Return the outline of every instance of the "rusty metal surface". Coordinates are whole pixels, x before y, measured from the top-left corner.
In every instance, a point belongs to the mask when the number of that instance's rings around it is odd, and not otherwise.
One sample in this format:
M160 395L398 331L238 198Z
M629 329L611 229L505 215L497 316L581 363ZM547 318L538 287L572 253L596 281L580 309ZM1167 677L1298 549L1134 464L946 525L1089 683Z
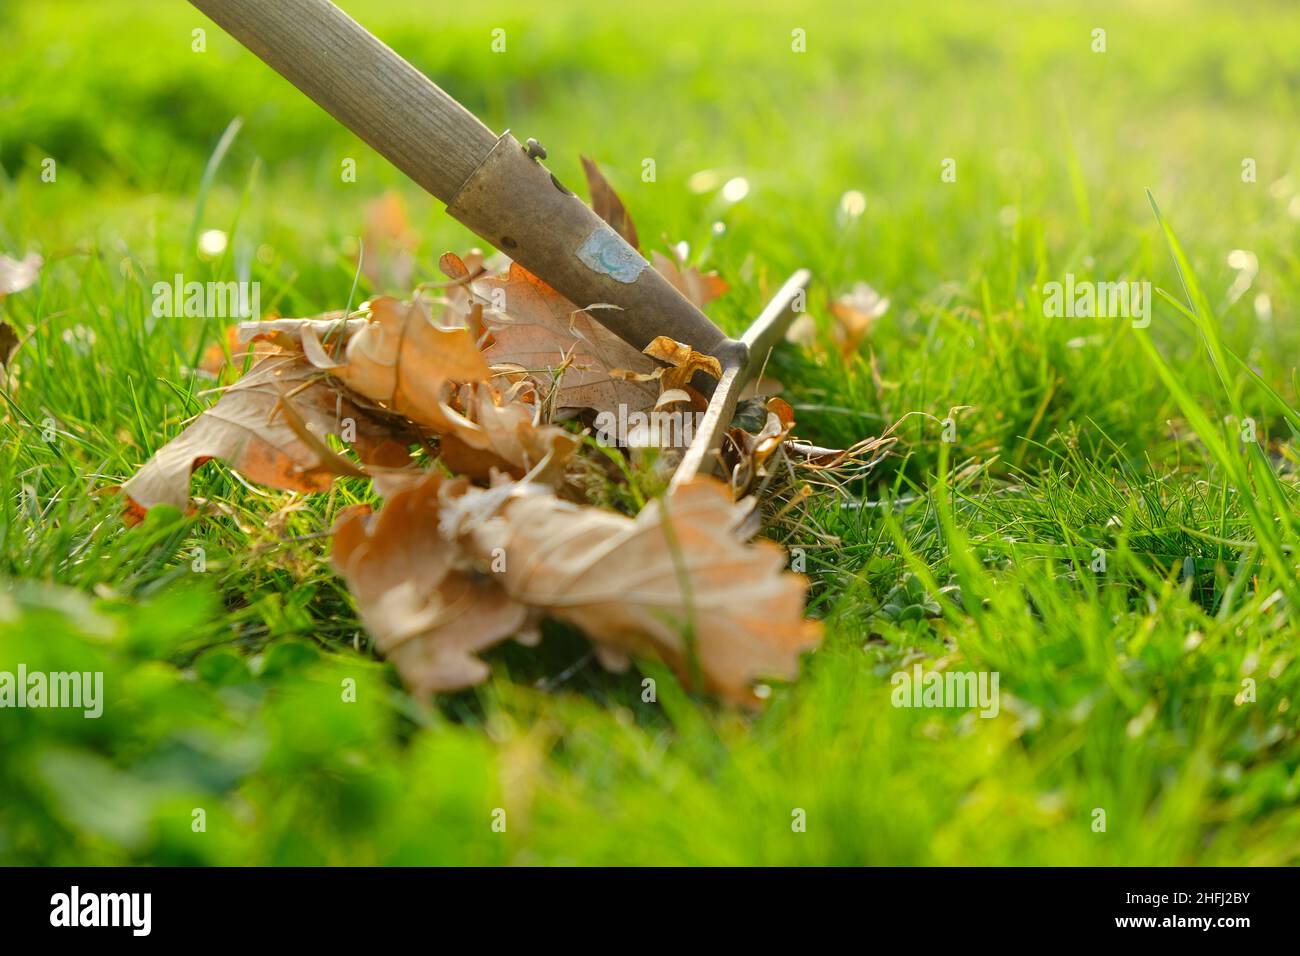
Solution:
M742 337L744 351L723 362L723 372L692 442L675 470L670 485L671 490L689 481L698 474L713 473L718 463L718 451L732 420L740 394L751 379L761 371L770 351L778 343L799 311L810 277L808 270L800 269L786 282Z
M559 291L579 307L608 304L619 308L594 310L593 317L639 350L659 335L667 335L711 356L738 346L733 342L612 230L580 199L567 190L507 132L466 182L447 209L452 216Z

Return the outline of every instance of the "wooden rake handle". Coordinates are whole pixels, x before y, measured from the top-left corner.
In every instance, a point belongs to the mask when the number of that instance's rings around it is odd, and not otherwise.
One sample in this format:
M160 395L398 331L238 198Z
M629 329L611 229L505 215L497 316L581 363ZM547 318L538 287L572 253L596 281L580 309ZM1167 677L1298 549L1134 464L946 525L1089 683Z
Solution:
M191 0L193 5L420 185L445 203L449 203L497 142L497 136L459 103L332 3L312 0Z
M593 310L592 316L639 350L659 335L668 335L704 353L739 362L748 357L745 343L729 339L581 201L567 190L507 132L498 137L455 100L328 0L189 0L194 5L430 193L448 205L448 212L492 245L506 253L581 307L603 304L618 307Z

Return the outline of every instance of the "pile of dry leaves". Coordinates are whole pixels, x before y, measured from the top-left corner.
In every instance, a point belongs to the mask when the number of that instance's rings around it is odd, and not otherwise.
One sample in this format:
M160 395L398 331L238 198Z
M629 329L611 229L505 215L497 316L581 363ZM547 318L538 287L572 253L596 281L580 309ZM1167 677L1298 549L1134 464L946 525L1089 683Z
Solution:
M517 263L492 271L479 255L446 255L439 262L449 281L425 288L409 301L377 297L351 314L245 323L235 333L252 367L123 486L132 519L158 503L186 508L192 469L219 457L252 482L298 492L323 492L340 475L370 479L384 504L347 509L333 527L332 562L355 597L361 620L413 692L451 691L482 682L489 670L478 654L509 638L535 644L543 616L569 622L587 634L604 666L622 670L634 656L663 659L687 682L741 703L757 703L756 680L797 677L799 654L820 642L820 625L803 619L807 581L785 570L785 555L774 542L754 538L762 514L756 502L780 470L788 488L797 462L813 474L864 461L888 443L878 441L837 453L793 441L794 414L780 399L750 401L732 429L723 469L729 480L700 477L653 500L634 516L590 504L592 483L626 480L610 459L640 454L628 448L601 448L588 436L594 416L671 409L700 411L706 402L688 383L697 371L716 373L716 362L666 338L639 353ZM660 256L655 265L700 306L726 286L679 261ZM617 198L591 166L596 209L635 243L635 231Z

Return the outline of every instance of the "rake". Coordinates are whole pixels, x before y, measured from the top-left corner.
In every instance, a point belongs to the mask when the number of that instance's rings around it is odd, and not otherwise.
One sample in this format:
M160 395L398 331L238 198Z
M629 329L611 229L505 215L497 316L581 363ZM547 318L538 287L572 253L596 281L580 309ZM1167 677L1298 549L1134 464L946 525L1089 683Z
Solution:
M191 0L192 4L447 207L447 212L492 246L499 249L575 303L614 305L593 311L592 317L639 351L662 334L718 359L722 369L703 417L671 480L674 487L716 468L719 448L745 386L756 378L792 320L811 276L804 268L792 275L739 339L728 336L647 263L645 259L541 164L547 153L533 138L521 145L508 130L498 136L447 93L328 0Z

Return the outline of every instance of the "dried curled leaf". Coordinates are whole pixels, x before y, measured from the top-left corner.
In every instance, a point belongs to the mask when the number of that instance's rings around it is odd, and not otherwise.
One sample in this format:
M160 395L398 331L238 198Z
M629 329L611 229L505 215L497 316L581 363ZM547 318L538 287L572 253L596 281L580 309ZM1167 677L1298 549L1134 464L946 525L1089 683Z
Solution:
M289 351L303 352L313 364L322 369L333 368L338 364L334 357L352 336L366 327L369 322L363 318L346 318L344 312L331 312L315 318L270 319L242 323L238 326L235 339L237 344L260 343Z
M890 301L865 282L857 282L850 293L835 300L831 306L831 313L837 321L836 337L842 354L847 355L856 352L876 321L889 309Z
M409 289L415 266L415 253L419 245L419 236L411 226L402 195L390 190L366 205L364 239L360 250L362 270L374 289L404 290Z
M526 609L505 597L494 579L477 573L456 547L438 536L439 518L443 494L465 493L465 481L449 481L432 472L419 483L392 496L376 515L362 507L348 511L335 526L332 561L356 600L359 614L381 654L393 661L407 686L416 694L458 690L484 681L490 670L476 655L516 633L525 625Z
M699 683L733 701L751 705L760 703L752 682L763 677L795 678L800 654L820 642L820 625L802 619L807 580L785 572L782 549L765 539L749 544L736 532L750 506L733 502L725 486L702 478L647 506L636 518L562 501L540 486L505 482L487 490L432 474L394 495L378 514L353 510L336 527L333 560L356 598L360 614L382 653L393 659L407 684L418 691L459 689L487 678L487 668L475 655L512 635L529 641L535 619L545 614L580 627L596 645L601 662L616 666L633 656L663 659L689 683Z
M451 252L444 253L439 260L439 267L450 281L437 287L443 290L445 308L440 320L445 327L464 327L469 331L481 348L485 345L487 326L484 320L485 308L484 303L470 288L472 281L485 273L485 265L482 253L476 249L463 258Z
M480 277L472 286L484 301L499 308L499 314L487 318L494 340L484 357L495 366L514 366L524 369L541 384L542 393L555 391L553 406L558 409L591 409L616 413L620 405L628 412L652 409L658 391L655 385L612 378L609 372L617 367L650 374L656 365L534 275L515 263L505 276ZM564 367L558 378L551 370Z
M684 343L678 342L667 336L657 336L644 350L645 354L667 363L673 367L663 370L660 379L661 388L665 391L684 388L697 372L703 372L717 379L722 376L722 368L717 358L700 353Z
M656 366L649 374L623 369L612 369L611 375L631 381L646 382L659 381L661 391L656 407L663 403L664 396L684 392L688 401L698 399L702 405L704 398L688 387L696 372L702 372L717 379L723 374L721 364L715 357L699 353L686 344L677 341L668 336L657 336L644 350L644 354L668 364L668 367Z
M607 223L634 249L639 249L639 242L636 229L624 204L600 171L596 163L583 155L581 160L591 196L591 204L594 212Z
M440 436L442 457L450 469L478 480L487 480L494 469L518 478L528 474L541 483L559 484L563 477L563 466L581 440L560 427L538 422L538 407L513 396L506 398L486 381L491 372L464 327L450 328L433 323L421 304L382 299L373 304L370 319L321 318L268 321L243 325L241 334L299 351L309 362L366 399L402 415ZM385 475L385 488L400 487L410 482L399 475L395 484Z
M891 300L880 296L868 283L858 282L850 293L839 297L829 307L835 322L831 329L832 337L841 356L847 359L858 352L877 320L887 312ZM816 324L811 315L805 313L797 318L787 331L786 340L811 348L816 347Z
M14 353L20 343L20 337L10 324L0 319L0 368L7 368Z
M581 628L597 644L620 655L660 657L689 682L698 674L707 688L739 703L758 704L751 682L762 677L795 678L800 654L820 642L820 625L802 619L807 580L785 572L784 552L771 541L744 542L734 531L750 509L734 503L727 488L714 480L702 478L681 487L664 500L652 502L634 519L595 508L574 505L547 494L519 492L507 500L496 518L483 522L471 533L475 552L483 556L500 547L509 560L499 579L510 598Z
M356 430L355 439L363 460L378 457L392 461L393 453L404 454L405 446L399 429L374 419L335 392L313 366L300 355L278 354L263 358L242 378L226 390L216 405L200 414L182 433L164 446L122 487L131 502L129 514L137 518L155 504L186 508L191 472L210 459L219 458L252 482L291 491L313 492L326 490L342 469L337 456L329 450L324 437Z
M469 332L463 328L446 329L436 325L420 302L400 302L387 296L372 300L368 323L349 338L341 360L329 373L355 392L415 422L444 432L458 427L457 415L445 404L455 387L462 383L487 381L492 373Z
M674 258L670 258L657 251L652 252L651 260L654 268L691 302L701 309L726 292L729 286L715 271L706 273L687 263L684 244L673 250Z
M519 479L539 466L543 469L532 474L532 480L556 486L562 481L565 463L581 443L581 438L558 426L539 424L535 419L536 408L521 401L502 401L494 389L482 384L463 386L457 399L465 411L466 423L442 436L442 459L451 471L477 479L488 479L494 469Z
M723 457L728 467L733 495L738 498L749 492L758 478L766 477L768 462L786 443L795 422L792 408L780 398L769 398L764 409L765 420L760 428L752 432L743 427L732 427L728 433L728 440L723 449Z

